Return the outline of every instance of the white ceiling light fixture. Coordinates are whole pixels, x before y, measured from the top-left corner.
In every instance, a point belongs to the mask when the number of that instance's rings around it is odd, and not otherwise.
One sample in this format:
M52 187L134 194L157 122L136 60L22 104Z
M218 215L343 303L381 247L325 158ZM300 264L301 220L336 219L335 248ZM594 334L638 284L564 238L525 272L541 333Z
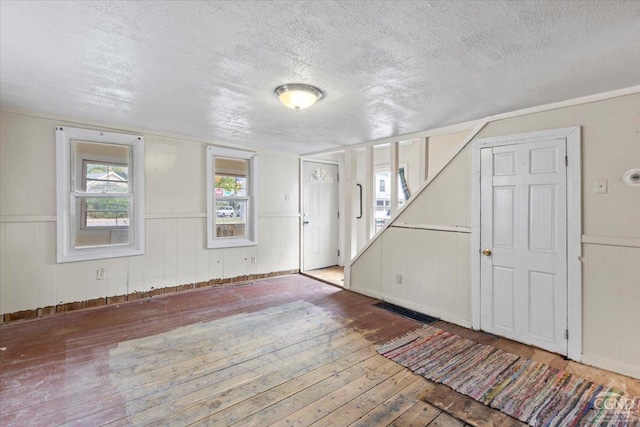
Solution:
M297 110L308 108L324 97L324 93L316 87L305 84L287 84L279 86L275 90L275 96L287 107Z

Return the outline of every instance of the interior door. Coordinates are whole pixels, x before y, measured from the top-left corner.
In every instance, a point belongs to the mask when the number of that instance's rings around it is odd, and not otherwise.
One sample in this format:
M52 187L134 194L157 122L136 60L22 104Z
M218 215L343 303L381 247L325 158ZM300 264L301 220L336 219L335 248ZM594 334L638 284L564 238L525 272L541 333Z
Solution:
M338 265L338 169L337 165L304 161L303 166L303 178L304 182L303 195L303 220L304 270L310 270Z
M566 139L553 139L541 142L523 143L481 149L481 249L481 328L489 332L565 355L567 354L567 242L566 143Z

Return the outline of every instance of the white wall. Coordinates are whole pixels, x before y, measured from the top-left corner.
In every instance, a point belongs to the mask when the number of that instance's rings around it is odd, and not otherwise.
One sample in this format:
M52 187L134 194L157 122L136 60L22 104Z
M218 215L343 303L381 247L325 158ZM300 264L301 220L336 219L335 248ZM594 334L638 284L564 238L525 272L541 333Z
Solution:
M429 151L428 174L428 179L438 174L460 149L465 142L467 137L470 135L471 131L463 131L450 134L429 137Z
M351 277L351 289L408 308L467 327L471 326L470 262L469 256L470 246L470 233L464 233L419 229L411 229L392 226L385 231L352 266ZM397 275L402 275L402 284L397 284Z
M59 304L223 278L299 269L299 220L298 157L259 152L258 246L210 250L206 248L206 145L185 139L145 134L146 212L146 254L141 256L62 264L55 263L55 124L93 128L79 122L72 123L3 111L0 117L0 313L9 313ZM107 280L95 281L97 268L107 268ZM257 256L257 263L250 263L252 254Z
M621 176L627 169L640 167L640 95L636 94L492 122L485 127L478 138L574 126L582 126L583 232L583 339L582 360L587 363L640 378L640 317L637 313L640 301L640 188L622 185ZM471 314L466 305L456 308L433 296L443 291L467 301L471 293L470 281L464 283L441 275L440 253L447 250L447 244L438 239L432 239L422 247L416 247L410 242L427 232L415 230L405 236L408 240L396 238L399 229L391 226L351 267L351 289L389 300L403 300L402 295L407 295L407 306L440 317L453 316L450 320L463 325L471 323ZM467 146L396 220L394 225L410 225L470 226L470 152ZM456 268L456 277L469 278L469 263L460 261L460 257L469 257L469 250L463 249L461 253L449 253L451 262L448 268ZM402 285L395 285L395 271L406 271L409 277L422 278ZM594 179L608 179L608 194L594 194ZM410 255L418 261L404 264L402 258L407 245L413 248ZM411 297L417 295L432 295L428 300ZM380 272L380 280L375 280L373 271ZM429 273L423 271L426 265L432 265Z

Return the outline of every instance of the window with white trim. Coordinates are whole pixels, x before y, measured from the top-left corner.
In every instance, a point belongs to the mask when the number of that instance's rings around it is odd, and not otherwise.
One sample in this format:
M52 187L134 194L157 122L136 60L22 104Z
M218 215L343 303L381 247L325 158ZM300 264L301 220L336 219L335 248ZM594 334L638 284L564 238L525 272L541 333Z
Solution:
M257 244L256 174L257 168L257 158L256 153L237 150L208 147L207 152L207 222L208 248L248 246Z
M59 126L56 131L57 199L57 262L67 262L144 254L144 141L142 136Z

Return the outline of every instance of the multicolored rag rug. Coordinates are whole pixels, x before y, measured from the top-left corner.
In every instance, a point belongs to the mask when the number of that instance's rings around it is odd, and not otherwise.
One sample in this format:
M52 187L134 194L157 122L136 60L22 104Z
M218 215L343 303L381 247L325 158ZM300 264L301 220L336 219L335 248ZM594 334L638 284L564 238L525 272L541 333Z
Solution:
M484 404L499 410L533 426L636 426L639 418L640 398L630 396L610 388L579 378L561 370L486 345L480 344L429 325L380 347L376 351L388 358L435 382L441 383Z

